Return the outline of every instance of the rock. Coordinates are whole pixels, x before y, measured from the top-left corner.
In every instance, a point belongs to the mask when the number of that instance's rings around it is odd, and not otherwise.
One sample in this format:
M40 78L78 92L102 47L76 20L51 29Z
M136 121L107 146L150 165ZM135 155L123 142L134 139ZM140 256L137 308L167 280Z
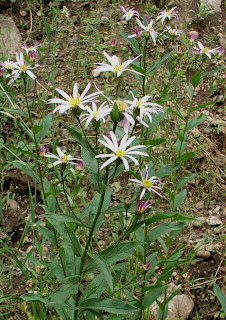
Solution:
M16 201L12 199L7 199L6 203L8 207L9 210L18 210L20 207L19 203Z
M193 226L195 227L199 227L203 226L206 221L206 218L204 217L199 217L198 219L193 222Z
M194 128L192 131L194 137L200 137L201 133L197 128Z
M0 44L1 42L0 51L0 56L3 55L13 55L18 51L20 51L22 43L22 38L19 31L16 26L12 18L8 17L0 16Z
M192 311L194 307L194 303L190 296L183 294L176 296L169 302L168 309L168 315L166 319L167 320L176 319L185 320L188 318Z
M218 34L219 38L219 41L222 47L225 48L226 48L226 36L224 34L220 33Z
M203 209L204 207L204 201L203 200L199 201L198 203L196 203L195 207L198 209Z
M28 14L27 13L25 10L21 10L23 11L20 11L20 15L23 17L24 17Z
M212 216L208 218L207 221L208 225L213 226L217 226L222 224L222 220L217 216Z
M221 207L221 206L218 205L213 211L214 213L218 213L220 211Z
M226 207L225 207L223 212L222 215L225 216L226 216Z
M207 258L211 256L209 255L211 255L209 251L204 250L206 249L202 249L198 251L197 250L196 256L202 258Z
M215 12L220 12L221 10L220 5L221 7L221 0L204 0L204 4L206 8L206 9L213 10Z
M194 303L192 299L187 295L183 294L175 296L169 303L168 306L168 315L166 319L167 320L177 319L180 320L187 320L192 311L194 307ZM155 303L151 305L150 309L149 320L153 319L153 317L156 317L158 313L158 308L159 310L157 303ZM164 298L160 298L161 301Z

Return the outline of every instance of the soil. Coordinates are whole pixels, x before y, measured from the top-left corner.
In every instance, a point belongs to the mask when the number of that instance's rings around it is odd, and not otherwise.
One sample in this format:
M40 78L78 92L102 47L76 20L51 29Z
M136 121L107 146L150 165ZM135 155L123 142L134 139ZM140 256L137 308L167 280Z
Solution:
M186 292L191 295L195 303L195 309L189 319L214 319L215 312L219 310L220 306L216 298L212 293L212 284L215 280L226 291L224 252L224 241L219 237L223 235L222 226L226 218L225 206L226 202L224 181L222 173L225 167L226 132L225 128L226 118L224 114L224 84L219 84L209 97L209 80L205 78L199 86L195 100L196 105L206 101L218 101L215 105L203 112L207 115L207 119L199 128L198 136L193 132L191 143L197 151L198 156L189 163L188 171L202 173L201 177L187 185L188 196L186 206L193 208L191 213L196 217L203 216L207 218L211 215L215 215L222 220L221 226L210 226L206 223L198 228L190 225L183 237L183 242L189 244L187 252L193 249L196 243L201 239L206 239L215 245L208 258L200 259L190 265L182 282ZM15 168L9 167L4 171L3 194L12 195L19 205L19 210L10 209L6 204L3 208L5 226L8 234L11 238L13 247L17 247L27 220L30 215L28 179L33 192L35 188L34 182ZM180 22L187 25L189 30L198 30L200 41L208 42L210 34L215 33L210 38L212 47L220 46L218 33L223 33L225 26L224 18L226 13L226 8L222 5L222 12L202 20L197 18L198 8L196 0L188 2L183 0L178 3L170 0L171 6L176 3L179 12ZM31 21L29 13L29 9L24 1L20 0L15 2L10 8L3 7L5 14L12 16L18 27L24 40L26 40ZM75 7L71 1L61 1L61 7L66 4L74 17L74 26L78 31L80 27L79 16L74 8L86 10L88 16L91 12L90 2L81 2ZM13 279L13 286L15 291L21 294L28 291L25 280L15 267ZM112 228L108 226L100 229L97 234L101 247L105 246L104 238L112 236ZM40 42L45 38L45 31L43 27L32 30L32 38L36 44ZM44 213L40 206L41 202L40 189L38 185L36 215L39 216ZM108 11L108 6L96 1L91 8L97 11ZM21 248L21 256L31 244L31 233L29 233L26 241ZM8 122L3 129L4 135L10 138L10 126ZM24 319L19 310L16 318L14 314L15 310L12 310L10 319ZM33 11L34 24L39 18ZM127 2L129 7L136 5L133 1ZM64 62L64 58L60 56L58 63ZM117 193L121 191L116 189L114 196L117 200ZM26 12L25 16L20 15L22 10ZM210 70L215 69L215 65L209 66ZM196 13L188 12L192 8ZM75 52L76 60L79 52ZM178 274L182 270L175 270ZM187 72L187 78L191 76ZM219 205L219 210L215 212ZM177 280L172 277L172 281Z

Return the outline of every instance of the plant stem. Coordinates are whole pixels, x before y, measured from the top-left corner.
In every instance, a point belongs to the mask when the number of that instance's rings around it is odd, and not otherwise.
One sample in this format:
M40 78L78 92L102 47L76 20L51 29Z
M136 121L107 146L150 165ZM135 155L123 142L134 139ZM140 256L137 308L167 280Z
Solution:
M140 303L142 304L144 295L145 281L146 272L144 270L143 277L143 281L141 287L140 299ZM143 265L147 264L146 263L147 253L147 245L146 243L144 244L144 248ZM147 226L145 223L145 240L146 242L147 236ZM141 309L140 314L140 320L142 320L143 311Z
M88 251L89 246L91 241L96 224L97 221L100 215L104 200L106 190L104 189L101 194L99 205L97 211L97 212L93 221L92 226L90 230L88 238L86 242L86 245L83 252L81 259L79 271L78 275L80 278L82 274L85 261ZM78 305L79 299L79 290L78 293L76 295L75 307L79 306ZM77 315L77 310L75 310L75 317L73 318L77 319L78 313ZM81 278L79 281L80 281L81 284Z

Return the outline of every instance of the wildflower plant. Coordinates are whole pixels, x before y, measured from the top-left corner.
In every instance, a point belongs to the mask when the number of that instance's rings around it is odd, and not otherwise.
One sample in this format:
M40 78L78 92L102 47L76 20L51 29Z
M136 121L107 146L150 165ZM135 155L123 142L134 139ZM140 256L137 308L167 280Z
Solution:
M3 72L1 89L9 103L14 106L12 99L5 88L19 86L24 90L24 103L17 109L2 110L3 114L12 118L18 132L25 132L28 142L19 145L14 149L5 148L11 152L9 164L22 171L35 181L34 195L29 183L30 216L16 251L8 246L7 250L30 283L29 292L19 297L31 305L34 319L46 319L55 316L64 320L90 319L107 317L121 319L148 319L150 306L156 301L159 307L158 318L164 320L167 316L168 304L175 294L166 295L167 285L175 268L184 266L184 273L192 258L192 254L186 255L182 246L175 247L176 238L191 218L184 214L181 207L188 191L182 186L196 177L196 172L178 179L179 168L196 155L186 148L190 130L205 121L205 115L195 113L210 103L194 105L196 89L200 82L206 57L213 59L219 48L207 51L199 41L198 47L188 38L182 44L183 37L177 37L177 44L169 37L165 37L166 32L183 33L176 27L177 15L174 8L164 11L156 18L149 21L142 19L134 8L128 11L122 6L123 18L137 25L140 29L134 34L122 32L124 38L130 46L133 58L126 57L123 63L117 55L110 56L105 50L103 54L109 63L95 63L94 74L113 72L112 82L115 90L110 94L96 88L89 82L81 92L77 82L70 88L54 90L50 99L45 95L46 114L35 120L35 100L29 93L32 80L35 88L39 77L36 62L32 64L30 60L30 51L37 52L38 46L29 49L23 46L27 56L17 52L15 62L8 60L1 63ZM170 137L161 137L160 122L173 116L176 129L172 134L175 140L174 154L165 156L165 161L153 157L152 148L161 145ZM179 108L180 95L176 91L174 81L178 74L177 68L185 58L195 71L188 84L182 83L189 96L186 108L186 117ZM15 257L29 229L33 236L33 247L22 260ZM103 250L98 240L98 231L109 221L114 234ZM60 137L58 126L58 118L70 136L67 140ZM152 91L160 70L162 83L157 92ZM125 180L122 190L116 197L114 193L115 186ZM35 208L38 204L45 211L41 218L35 214ZM155 49L157 44L164 46L166 42L166 51L164 55ZM182 45L188 47L189 57L177 48ZM42 202L37 204L37 190L41 190ZM49 255L45 256L42 251L45 245L50 248ZM157 266L161 266L159 276L154 272ZM5 229L1 234L1 246L4 241ZM125 85L130 86L128 96L124 89ZM154 285L149 281L151 277L155 277ZM193 52L193 44L200 54ZM127 71L133 71L127 79ZM149 49L154 51L152 58ZM164 26L170 22L170 27Z

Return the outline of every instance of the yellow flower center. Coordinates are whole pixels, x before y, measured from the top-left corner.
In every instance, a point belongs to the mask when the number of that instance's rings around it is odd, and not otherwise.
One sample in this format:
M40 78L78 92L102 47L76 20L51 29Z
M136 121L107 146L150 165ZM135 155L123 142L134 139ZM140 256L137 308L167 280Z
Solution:
M68 155L65 154L65 155L61 157L61 159L62 163L66 163L68 160Z
M147 31L151 32L153 29L153 27L152 26L148 26L147 29Z
M97 117L101 115L100 112L96 111L97 112L93 112L93 117Z
M137 107L141 108L140 107L142 106L143 102L142 100L138 100L137 105Z
M127 14L127 16L132 16L133 12L132 14L132 11L128 11Z
M80 93L79 95L78 93L77 98L72 98L72 99L68 101L70 105L74 106L72 107L77 107L82 101L80 98Z
M120 100L116 100L117 105L120 112L124 112L128 107L128 105L124 102Z
M117 149L116 154L119 158L124 156L125 155L125 151L119 150L118 151Z
M21 71L26 72L28 70L28 66L24 64L24 66L23 64L20 68Z
M208 53L209 51L210 50L206 47L203 49L203 53Z
M147 188L150 188L151 186L151 181L146 179L142 181L143 185Z
M122 65L119 65L114 67L115 72L121 71L122 69Z
M171 29L169 32L171 35L176 35L176 31Z
M167 11L166 14L167 17L170 17L171 16L171 12L169 11Z
M6 64L6 68L8 69L12 69L12 64L8 63L10 64Z

